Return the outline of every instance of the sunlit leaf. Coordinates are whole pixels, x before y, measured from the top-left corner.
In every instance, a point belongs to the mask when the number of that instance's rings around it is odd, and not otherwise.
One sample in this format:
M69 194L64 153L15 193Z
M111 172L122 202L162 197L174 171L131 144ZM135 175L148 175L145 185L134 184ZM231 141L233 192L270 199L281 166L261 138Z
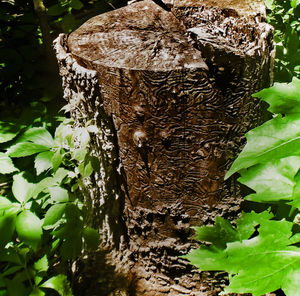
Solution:
M41 152L47 151L50 149L46 146L37 144L29 142L22 142L11 146L10 147L7 151L7 154L12 157L23 157L28 156Z
M47 271L49 267L48 262L47 255L44 255L43 257L34 263L34 268L35 268L37 272L42 272Z
M59 221L63 214L65 210L66 206L66 204L62 203L64 204L54 204L54 205L50 207L45 216L43 227L45 229L49 229L53 228L55 224Z
M49 190L51 198L54 202L67 202L69 199L68 191L65 189L58 186L54 186L56 187L50 187Z
M32 142L32 143L48 147L48 148L52 148L54 143L54 141L51 135L45 128L41 127L36 127L32 128L31 128L25 132L24 133L18 140L17 142L19 143L24 142Z
M16 136L19 132L21 128L19 125L13 122L8 122L0 121L0 143L4 143L9 141L16 137Z
M40 153L36 156L34 164L36 170L38 175L47 170L51 168L52 168L52 162L53 152L51 151L47 151Z
M40 289L36 287L35 287L29 295L30 296L44 296L46 295L45 292L44 292Z
M40 286L40 287L45 288L49 288L55 290L62 296L73 296L73 294L66 276L61 274L51 278L41 285Z
M293 192L295 183L294 178L300 167L300 156L292 156L290 157L284 158L263 164L252 167L247 170L241 171L241 178L238 179L241 183L246 185L256 191L256 193L251 194L246 197L247 200L255 201L260 202L269 202L283 200L291 200L293 197Z
M25 210L19 214L16 219L16 229L20 239L30 246L36 251L41 240L42 233L42 226L43 222L34 214L28 210Z
M282 118L279 114L278 116L258 127L252 130L246 134L247 141L246 145L227 173L225 178L229 178L234 173L259 163L264 163L285 157L299 155L300 153L299 147L300 143L300 118L296 115L290 115Z
M18 174L13 176L13 180L12 191L15 197L20 203L24 203L28 201L33 195L35 184L30 183L24 178L22 173Z
M18 171L18 170L14 165L12 161L8 155L4 153L0 152L0 174L9 174L13 172Z
M300 80L294 77L291 83L275 83L272 87L264 89L257 93L252 96L260 98L268 103L270 106L268 109L270 112L277 113L287 114L300 113Z

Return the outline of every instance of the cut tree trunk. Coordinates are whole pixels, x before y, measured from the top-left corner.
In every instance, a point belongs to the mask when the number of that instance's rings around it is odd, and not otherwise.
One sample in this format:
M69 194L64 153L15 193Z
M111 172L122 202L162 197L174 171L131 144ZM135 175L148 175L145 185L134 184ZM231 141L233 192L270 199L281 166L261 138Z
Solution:
M245 142L244 134L262 121L262 105L251 94L270 85L273 53L272 28L265 23L264 7L261 1L238 1L222 0L188 1L180 0L159 5L149 0L140 2L94 17L68 36L60 35L55 42L65 96L76 124L82 126L92 125L98 128L92 136L92 152L100 161L99 170L90 178L86 180L87 189L84 193L87 202L92 199L91 223L101 232L102 243L97 252L88 256L87 260L77 263L79 277L76 287L78 295L133 295L161 296L182 295L217 295L226 282L225 273L200 273L180 257L198 244L192 238L191 225L212 224L217 214L233 220L239 213L241 200L239 187L234 178L224 182L224 175Z

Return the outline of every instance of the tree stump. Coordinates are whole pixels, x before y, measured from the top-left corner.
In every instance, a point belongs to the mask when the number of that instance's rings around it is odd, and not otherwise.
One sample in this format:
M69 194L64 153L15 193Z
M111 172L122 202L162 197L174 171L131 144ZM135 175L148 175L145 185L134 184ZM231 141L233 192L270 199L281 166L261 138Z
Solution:
M89 254L87 264L81 263L78 290L83 289L80 295L145 295L150 296L217 295L226 279L223 274L200 273L179 256L187 253L196 243L192 238L191 225L211 224L217 215L232 219L239 213L241 199L239 188L234 178L224 182L224 175L244 143L244 133L262 121L261 105L251 94L270 85L273 53L272 28L265 23L264 7L261 1L207 0L202 1L178 0L158 4L145 0L92 18L68 36L62 34L54 41L63 81L64 95L69 104L76 125L95 125L99 129L93 135L92 147L94 155L100 160L99 170L85 182L89 189L85 196L93 202L92 221L101 233L102 243L97 254Z

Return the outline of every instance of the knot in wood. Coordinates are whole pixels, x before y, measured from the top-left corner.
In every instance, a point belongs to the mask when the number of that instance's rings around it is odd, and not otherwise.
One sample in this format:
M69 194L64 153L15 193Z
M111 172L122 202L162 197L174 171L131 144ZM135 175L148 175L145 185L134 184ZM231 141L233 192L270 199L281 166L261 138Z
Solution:
M147 139L146 133L142 130L136 130L133 135L133 140L135 144L138 148L140 148L146 145Z

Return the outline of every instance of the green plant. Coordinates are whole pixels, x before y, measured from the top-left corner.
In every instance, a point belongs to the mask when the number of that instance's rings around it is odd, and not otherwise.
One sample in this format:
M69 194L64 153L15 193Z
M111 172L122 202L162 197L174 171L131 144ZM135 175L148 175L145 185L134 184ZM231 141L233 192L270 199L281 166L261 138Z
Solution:
M275 27L274 38L276 48L275 71L275 77L276 81L286 82L290 82L293 76L300 78L300 42L299 38L300 34L300 23L299 19L300 15L300 0L265 0L268 10L268 22Z
M52 128L50 123L41 118L26 128L24 124L1 122L0 139L2 150L0 154L0 169L2 185L7 184L0 197L0 295L20 296L25 295L35 296L44 295L46 290L52 290L63 296L71 296L72 292L67 277L59 272L57 266L68 263L80 256L84 250L97 248L99 241L99 233L90 226L89 215L89 201L83 200L80 189L84 189L84 178L88 177L97 166L97 159L88 154L88 147L90 138L88 128L73 128L71 119L59 118L61 122L55 130L54 138L48 130Z
M253 95L260 98L269 104L269 111L273 113L273 118L262 125L246 133L247 141L246 145L227 173L226 178L237 172L242 176L237 180L254 191L244 198L252 202L259 203L267 205L268 209L259 213L252 211L248 213L242 213L241 217L232 224L228 221L220 217L216 217L215 226L194 227L197 239L211 244L192 251L184 257L201 270L223 270L228 271L230 283L223 293L251 293L255 296L259 296L281 288L287 296L299 296L300 262L300 225L299 221L300 213L300 93L300 80L295 77L291 83L278 83Z

